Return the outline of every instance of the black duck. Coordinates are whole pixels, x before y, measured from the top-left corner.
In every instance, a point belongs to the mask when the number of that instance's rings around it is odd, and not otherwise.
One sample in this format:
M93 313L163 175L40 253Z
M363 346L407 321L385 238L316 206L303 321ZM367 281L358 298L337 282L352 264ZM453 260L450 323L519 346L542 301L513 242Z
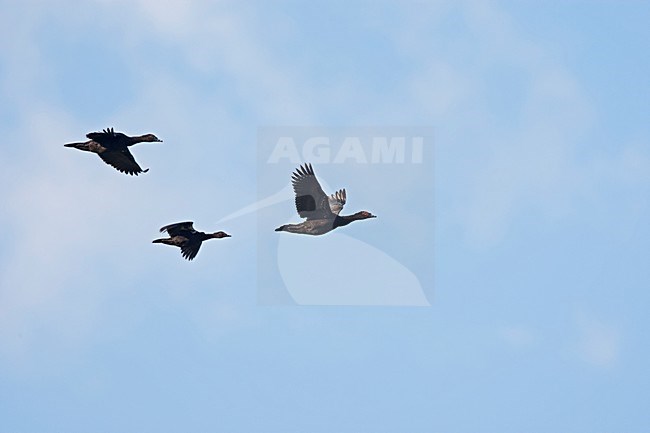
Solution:
M92 132L85 135L90 141L64 144L64 146L95 153L106 163L123 173L136 176L141 173L146 173L149 169L143 170L135 160L128 147L141 142L163 142L152 134L131 137L119 132L114 132L113 128L105 129L101 132Z
M189 221L167 225L161 228L160 232L167 232L170 237L153 240L153 243L160 243L180 247L182 256L186 259L191 261L197 255L203 241L209 239L232 237L222 231L211 233L207 233L196 231L193 227L193 222Z

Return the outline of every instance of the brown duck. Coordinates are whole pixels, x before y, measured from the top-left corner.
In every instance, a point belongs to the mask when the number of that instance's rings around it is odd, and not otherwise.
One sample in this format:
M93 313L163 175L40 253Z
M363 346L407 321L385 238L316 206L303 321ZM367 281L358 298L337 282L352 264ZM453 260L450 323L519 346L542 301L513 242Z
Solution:
M152 134L131 137L119 132L114 132L113 128L105 129L101 132L92 132L85 135L90 141L64 144L64 146L95 153L106 163L123 173L136 176L141 173L146 173L149 169L143 170L135 160L128 147L141 142L163 142Z
M170 237L153 240L153 243L160 243L180 247L182 256L186 259L191 261L197 255L203 241L209 239L232 237L223 231L212 233L207 233L196 231L193 227L193 222L189 221L167 225L161 228L160 232L167 232Z
M347 225L354 221L377 217L366 211L361 211L351 215L341 216L339 214L346 202L346 190L342 189L329 196L323 191L315 175L311 164L306 164L297 169L292 176L292 183L295 194L295 204L299 216L307 220L298 224L287 224L279 227L274 231L284 231L292 233L315 235L321 235L329 232L338 227Z

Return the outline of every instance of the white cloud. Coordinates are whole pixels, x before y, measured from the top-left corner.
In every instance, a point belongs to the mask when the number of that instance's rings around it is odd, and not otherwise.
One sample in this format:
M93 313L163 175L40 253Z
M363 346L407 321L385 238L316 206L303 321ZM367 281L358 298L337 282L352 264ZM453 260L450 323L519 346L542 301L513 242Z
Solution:
M620 357L621 347L621 336L619 331L613 326L604 322L587 315L583 314L578 316L577 322L579 335L578 346L579 353L583 360L597 367L612 367L617 363Z
M289 117L304 118L306 111L292 87L300 81L263 49L264 41L248 36L249 18L240 10L230 10L224 15L212 8L204 9L193 3L175 2L171 8L143 0L136 7L118 2L100 2L105 26L125 26L124 35L113 42L124 45L117 48L129 61L124 64L140 79L130 105L112 115L109 126L130 133L156 132L165 143L140 145L132 150L137 160L152 171L136 178L118 173L92 154L62 147L65 142L82 141L87 130L68 109L57 106L38 93L41 78L49 72L37 40L39 25L46 15L50 25L79 20L77 9L43 6L21 9L19 19L0 18L5 23L1 57L6 71L0 89L10 102L16 121L3 137L14 146L11 152L4 148L13 163L0 173L0 181L13 187L4 193L2 221L13 233L4 243L0 288L0 350L19 364L21 356L28 354L46 340L65 347L86 341L107 319L102 304L133 289L130 282L159 268L156 258L148 255L159 226L178 220L191 218L202 228L232 211L229 203L237 203L243 191L252 190L256 177L243 175L235 164L221 164L225 149L236 146L235 157L254 154L254 142L242 145L240 140L222 141L249 128L234 113L227 100L198 86L172 70L160 70L140 60L141 49L152 42L151 31L167 35L166 48L180 50L198 72L218 71L243 89L245 98L262 102L249 105L272 118L274 104L281 99ZM222 322L238 322L240 318L236 303L213 302L211 309L183 308L199 325L209 327ZM213 158L219 170L197 171L198 162L214 168ZM237 188L218 182L225 179L238 184ZM181 278L172 284L186 284ZM178 263L180 272L187 263Z
M439 199L446 199L452 211L441 214L440 228L458 227L463 233L467 243L477 248L490 247L504 240L513 221L527 213L539 218L540 224L573 216L580 212L580 205L594 194L599 195L598 185L605 182L635 187L648 180L644 173L650 172L649 154L638 146L632 148L621 143L617 152L604 158L591 152L584 155L583 142L602 121L578 75L549 48L530 38L505 10L490 2L468 3L461 11L469 32L456 34L450 40L406 38L413 44L410 48L413 57L431 58L430 68L422 70L412 81L411 98L422 111L429 114L437 126L436 146L441 166L438 176ZM624 165L630 172L629 176L622 175ZM420 36L428 33L420 27L417 32ZM504 115L503 104L508 107Z
M115 204L118 193L111 193L100 177L90 189L77 181L89 172L85 166L76 166L71 154L65 152L62 143L52 143L53 137L71 136L64 116L58 116L56 108L50 107L47 117L38 111L25 121L29 128L20 131L21 141L34 144L33 151L19 157L25 164L8 168L2 175L4 184L12 183L14 187L5 193L4 211L7 224L13 229L0 278L0 336L4 350L21 350L29 345L33 333L40 329L67 340L78 338L88 327L83 324L90 322L94 306L93 296L78 290L89 282L82 269L89 262L83 245L107 237L101 230L101 223ZM100 222L99 229L92 221ZM96 191L107 191L100 195Z
M515 347L522 347L529 346L534 343L535 339L532 330L527 327L520 325L511 325L502 327L498 331L499 338L508 344Z
M477 83L470 79L464 71L441 59L434 59L429 64L416 74L412 78L408 85L408 90L421 107L426 113L435 118L444 118L459 113L459 109L470 103L470 97Z
M72 113L48 104L37 91L40 80L50 72L35 39L46 8L49 23L64 22L79 9L35 2L19 14L1 14L0 45L5 72L1 88L19 119L3 137L22 149L15 161L21 164L0 173L4 185L13 185L3 202L3 220L17 237L6 242L0 282L0 336L5 348L29 344L29 335L17 338L23 328L35 332L45 326L64 339L84 338L79 330L90 329L102 318L98 307L106 293L103 288L86 292L79 289L101 273L83 276L83 266L108 257L112 265L121 258L120 273L128 274L154 265L140 254L159 225L190 215L200 221L215 221L237 208L229 204L249 202L237 193L248 186L238 185L237 191L214 182L215 173L201 175L182 162L183 156L194 162L193 145L199 142L203 148L241 146L236 155L254 150L254 142L220 143L220 127L230 123L229 130L243 134L256 126L234 113L242 107L233 107L216 92L206 92L178 76L172 68L162 71L142 60L141 52L155 41L158 49L180 52L187 65L200 74L217 73L235 88L240 105L253 112L259 122L308 123L319 116L322 101L351 116L377 117L410 119L449 120L445 125L459 141L437 143L447 149L459 145L454 154L464 162L453 181L464 182L448 220L460 220L470 242L483 245L499 241L522 206L537 206L549 215L562 214L584 189L609 176L627 182L647 181L650 164L648 154L640 145L622 149L613 170L608 158L585 168L576 162L573 140L591 126L593 113L577 79L539 45L525 39L503 13L488 3L471 4L469 17L481 51L475 70L460 65L446 52L428 51L433 41L420 38L432 15L441 23L448 8L437 2L425 15L419 3L413 15L421 18L419 25L407 25L391 30L421 72L395 85L407 91L398 107L383 94L363 94L354 87L364 76L351 77L340 89L310 88L296 67L276 59L271 44L254 31L256 20L263 19L251 9L223 8L219 5L176 1L163 5L145 0L135 4L124 1L101 1L104 30L122 27L124 35L115 39L139 79L132 105L112 115L116 128L140 133L138 125L162 125L164 143L154 151L165 155L169 175L161 191L156 167L140 156L153 151L154 147L135 148L136 158L153 171L135 180L110 170L97 157L61 147L87 132ZM510 125L494 126L482 76L500 63L520 68L527 84L521 108L522 118ZM616 338L601 332L606 338L586 338L594 359L611 359ZM523 328L504 330L501 337L515 345L530 338ZM216 315L227 321L237 316L216 306ZM230 181L244 179L233 168ZM383 104L362 104L370 100L381 100Z

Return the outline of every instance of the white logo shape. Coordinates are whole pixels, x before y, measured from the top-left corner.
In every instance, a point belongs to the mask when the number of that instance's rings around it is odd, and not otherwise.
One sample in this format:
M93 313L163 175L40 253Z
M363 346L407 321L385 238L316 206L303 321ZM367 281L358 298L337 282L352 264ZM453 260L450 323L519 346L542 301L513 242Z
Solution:
M298 305L323 305L430 306L417 276L405 266L380 249L343 233L339 231L316 237L279 233L277 260L279 272L287 290ZM255 203L250 204L222 219L219 223L246 215L275 204L293 201L293 192L289 186ZM323 188L329 191L328 185L322 181Z

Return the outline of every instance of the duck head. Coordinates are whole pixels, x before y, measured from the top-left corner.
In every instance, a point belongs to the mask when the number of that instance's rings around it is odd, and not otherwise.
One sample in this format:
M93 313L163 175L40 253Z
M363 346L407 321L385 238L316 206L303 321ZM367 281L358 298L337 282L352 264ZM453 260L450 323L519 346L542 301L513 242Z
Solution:
M153 134L146 134L140 137L143 142L161 142L164 140L159 139Z
M354 214L355 219L359 219L359 220L363 219L376 218L376 215L374 215L367 211L361 211Z

